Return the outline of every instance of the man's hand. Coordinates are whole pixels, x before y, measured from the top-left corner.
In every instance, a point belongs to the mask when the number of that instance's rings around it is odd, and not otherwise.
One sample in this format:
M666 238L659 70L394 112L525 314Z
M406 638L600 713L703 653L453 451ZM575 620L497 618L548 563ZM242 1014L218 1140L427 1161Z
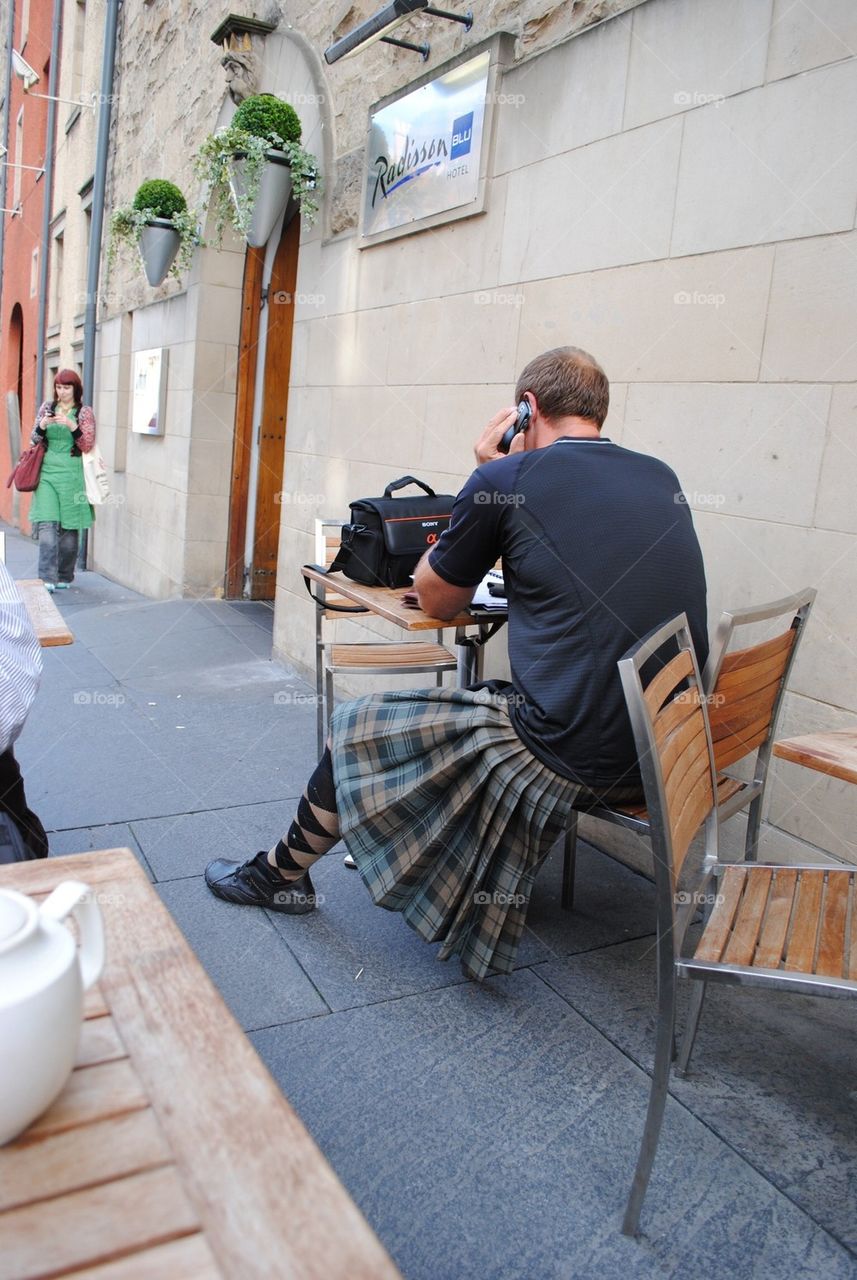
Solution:
M506 456L498 448L499 443L507 429L515 422L517 415L517 406L503 408L489 422L476 444L474 450L477 463L482 464ZM509 452L511 454L523 451L525 447L524 433L520 432L513 439Z

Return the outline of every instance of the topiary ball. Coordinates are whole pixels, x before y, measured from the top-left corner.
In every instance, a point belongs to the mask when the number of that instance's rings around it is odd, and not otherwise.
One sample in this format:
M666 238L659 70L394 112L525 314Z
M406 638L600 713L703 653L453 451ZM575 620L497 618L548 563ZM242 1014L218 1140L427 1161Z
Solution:
M170 219L176 213L187 209L186 200L179 188L168 180L156 179L144 182L139 188L133 200L133 208L137 210L152 210L155 217Z
M293 106L270 94L261 94L248 97L239 105L230 123L231 127L240 128L255 136L267 139L276 134L285 142L299 142L301 135L301 122Z

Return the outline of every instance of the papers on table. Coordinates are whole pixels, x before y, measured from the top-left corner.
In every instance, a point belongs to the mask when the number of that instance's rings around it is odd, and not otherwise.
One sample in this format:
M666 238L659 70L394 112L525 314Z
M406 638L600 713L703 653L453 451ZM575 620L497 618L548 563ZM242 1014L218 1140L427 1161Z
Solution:
M471 602L471 607L479 609L506 611L509 606L505 595L493 595L489 590L489 583L503 586L503 576L502 572L492 569L485 576L477 588Z

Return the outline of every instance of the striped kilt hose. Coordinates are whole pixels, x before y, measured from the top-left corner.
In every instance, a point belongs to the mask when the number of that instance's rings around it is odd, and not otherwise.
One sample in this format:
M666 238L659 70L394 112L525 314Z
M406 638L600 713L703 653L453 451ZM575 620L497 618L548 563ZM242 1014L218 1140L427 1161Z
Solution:
M566 826L580 787L550 770L529 751L512 727L506 698L483 690L434 688L373 694L337 706L332 719L332 762L342 836L376 905L399 912L424 941L442 943L441 960L457 954L465 974L479 981L490 971L511 972L525 922L532 885L538 868Z

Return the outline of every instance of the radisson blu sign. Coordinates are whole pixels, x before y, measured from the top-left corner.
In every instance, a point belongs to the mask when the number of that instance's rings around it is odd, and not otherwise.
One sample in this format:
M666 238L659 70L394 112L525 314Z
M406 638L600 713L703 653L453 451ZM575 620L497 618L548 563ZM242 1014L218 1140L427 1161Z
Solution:
M372 113L367 148L362 234L368 236L398 228L477 201L490 54L487 50L434 80Z

